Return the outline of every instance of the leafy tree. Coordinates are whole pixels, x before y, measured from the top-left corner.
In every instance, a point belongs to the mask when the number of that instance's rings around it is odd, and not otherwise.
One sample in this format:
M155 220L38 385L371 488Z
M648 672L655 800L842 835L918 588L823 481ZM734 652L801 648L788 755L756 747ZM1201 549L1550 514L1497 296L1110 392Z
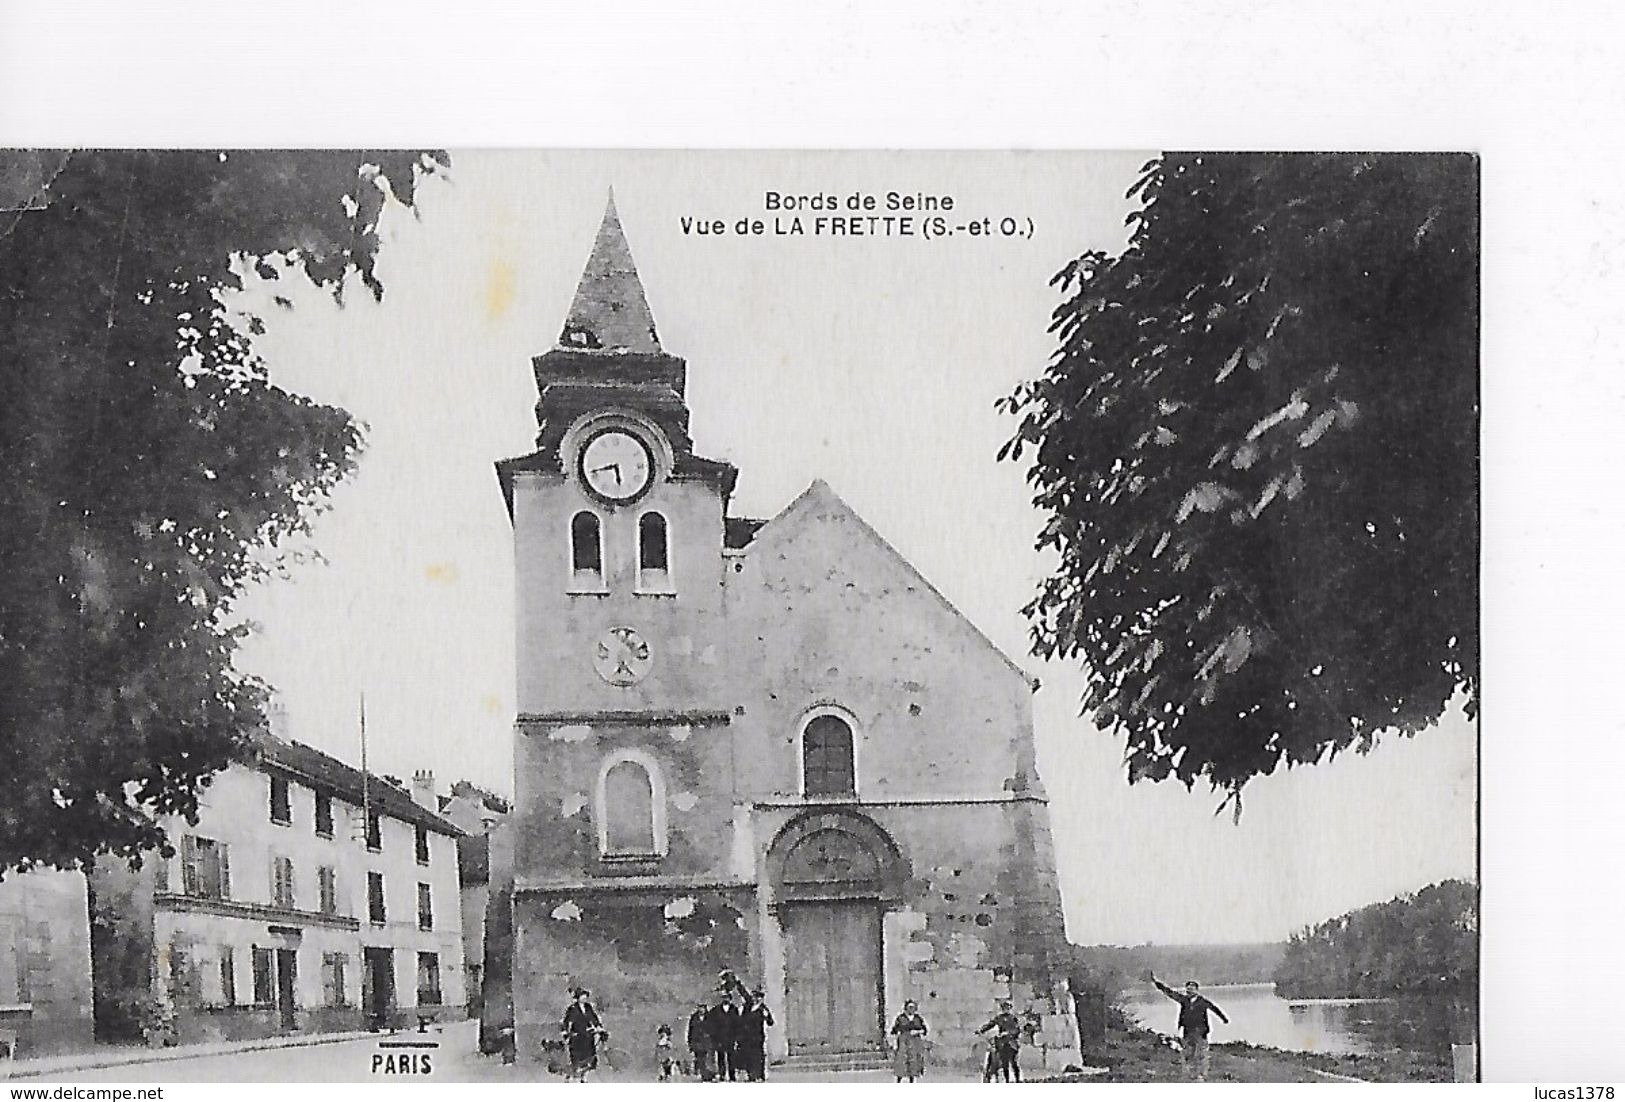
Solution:
M1476 715L1478 676L1477 160L1468 156L1166 155L1150 161L1129 194L1143 199L1123 254L1086 253L1054 278L1065 298L1053 315L1059 346L1046 372L999 403L1021 423L1000 457L1030 458L1029 480L1047 520L1036 541L1060 560L1027 609L1038 656L1082 661L1089 678L1083 710L1126 741L1129 780L1207 780L1239 814L1243 784L1284 764L1315 763L1351 746L1366 751L1385 729L1410 735L1436 721L1458 690Z
M164 842L159 815L195 815L199 786L240 752L263 719L264 685L231 669L241 629L229 626L231 604L249 582L275 569L277 544L305 527L327 492L355 463L359 432L344 410L316 405L272 386L251 345L261 322L229 307L229 294L251 267L270 279L300 272L339 295L351 272L377 296L376 225L388 189L410 206L416 177L443 162L417 154L342 152L89 151L0 153L0 504L0 763L0 871L39 864L74 867L105 853L131 857Z
M1273 977L1278 993L1287 998L1383 997L1414 994L1447 995L1466 999L1476 995L1478 983L1477 887L1468 881L1446 880L1392 900L1357 909L1292 935Z

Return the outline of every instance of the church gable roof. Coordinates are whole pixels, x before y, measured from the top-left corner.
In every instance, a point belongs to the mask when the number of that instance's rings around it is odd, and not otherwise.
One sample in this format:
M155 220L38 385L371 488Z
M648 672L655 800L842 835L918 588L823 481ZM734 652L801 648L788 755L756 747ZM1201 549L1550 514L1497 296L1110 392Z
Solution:
M559 348L572 350L656 353L661 351L653 317L611 194L590 256L559 338Z
M891 560L945 611L962 624L1028 686L1034 685L1033 679L1003 651L968 617L960 610L911 563L822 479L817 479L778 514L760 526L746 550L747 555L755 554L780 542L795 543L797 534L822 512L834 511L849 520L865 541Z

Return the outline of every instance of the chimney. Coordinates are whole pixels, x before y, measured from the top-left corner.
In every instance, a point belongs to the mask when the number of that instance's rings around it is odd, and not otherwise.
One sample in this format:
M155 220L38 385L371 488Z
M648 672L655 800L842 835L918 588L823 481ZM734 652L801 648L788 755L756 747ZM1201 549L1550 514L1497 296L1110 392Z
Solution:
M413 774L411 792L413 800L421 806L431 811L437 811L437 803L433 771L419 769Z
M288 711L284 700L279 696L274 696L266 710L267 722L270 734L275 737L286 741L290 740Z

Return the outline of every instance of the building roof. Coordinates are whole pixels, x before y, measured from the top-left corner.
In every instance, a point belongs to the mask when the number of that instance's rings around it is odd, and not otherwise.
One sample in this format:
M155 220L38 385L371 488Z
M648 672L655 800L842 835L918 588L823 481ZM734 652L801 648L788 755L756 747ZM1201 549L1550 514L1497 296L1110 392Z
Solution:
M460 780L452 784L449 795L439 797L439 805L442 810L446 809L455 798L461 797L478 803L490 811L505 814L512 811L512 801L490 790L465 780Z
M661 352L654 321L611 194L593 247L559 338L559 347L568 350Z
M968 617L939 590L905 557L822 479L817 479L778 514L763 524L753 536L752 545L757 548L778 539L792 539L796 526L818 507L833 511L850 519L858 531L902 567L949 614L968 628L984 647L995 655L1031 689L1036 690L1037 682L999 647Z
M726 517L724 521L725 527L724 546L728 549L741 549L752 543L757 531L767 522L759 519L739 517Z
M376 774L363 774L361 770L310 746L262 732L256 739L258 768L285 773L318 789L340 797L358 806L363 804L363 777L371 776L366 785L366 800L379 815L396 818L452 837L460 837L465 833L453 823L418 803L405 790Z

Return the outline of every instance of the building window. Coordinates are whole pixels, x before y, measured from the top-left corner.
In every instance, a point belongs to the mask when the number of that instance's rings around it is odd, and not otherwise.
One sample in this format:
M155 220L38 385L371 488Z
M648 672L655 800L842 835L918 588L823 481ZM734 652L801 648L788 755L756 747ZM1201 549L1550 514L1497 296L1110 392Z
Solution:
M419 952L417 956L417 1006L439 1006L442 1002L440 983L440 971L438 954L429 952Z
M639 517L638 530L638 589L648 592L670 592L669 547L667 522L660 513L650 512Z
M603 552L600 521L596 515L586 510L574 515L571 524L572 581L577 588L601 589L604 585Z
M279 776L270 776L270 817L272 822L284 825L291 824L290 786L287 779Z
M229 850L227 844L208 838L183 834L181 849L183 894L199 898L230 899Z
M236 1004L236 980L233 947L224 945L220 950L219 965L221 1001L224 1005L230 1006Z
M427 883L420 882L417 886L417 902L418 928L426 931L434 929L431 886Z
M272 861L272 901L275 906L290 910L295 908L294 879L293 864L290 858L275 855Z
M384 925L386 917L383 874L378 872L368 872L368 907L369 921L376 925Z
M381 852L381 820L377 812L368 812L366 822L365 833L366 847L373 852Z
M662 855L665 847L664 790L658 768L653 760L636 751L624 751L606 762L600 777L598 796L601 854L611 858L646 858Z
M342 1008L347 1006L346 973L346 958L344 954L330 952L323 955L322 971L325 1005L331 1008Z
M319 901L321 914L333 915L338 913L338 897L336 881L336 869L332 866L323 866L318 868Z
M856 795L853 730L839 715L819 714L806 723L802 736L803 790L806 796L848 797Z
M252 951L253 997L254 1004L258 1006L271 1006L275 1001L273 975L273 951L269 948L255 947Z
M417 863L427 866L430 862L429 835L425 827L418 825L415 829L415 851Z
M315 792L315 829L317 834L326 838L333 838L333 813L332 798L330 794L323 792Z

